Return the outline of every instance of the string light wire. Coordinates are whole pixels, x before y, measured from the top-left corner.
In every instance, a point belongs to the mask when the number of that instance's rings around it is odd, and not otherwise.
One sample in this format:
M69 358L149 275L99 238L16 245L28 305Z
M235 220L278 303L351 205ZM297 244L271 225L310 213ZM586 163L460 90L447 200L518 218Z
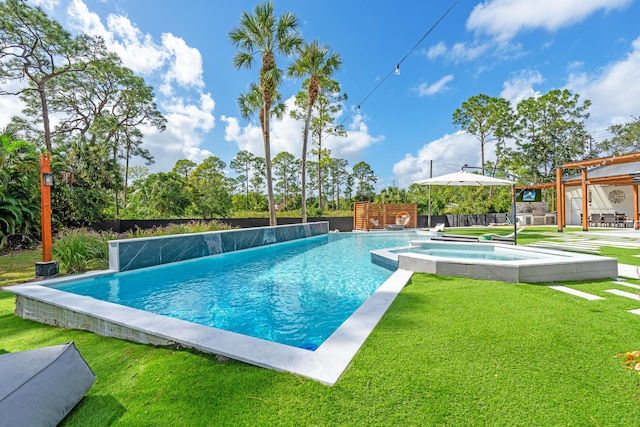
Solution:
M399 74L400 70L400 66L413 52L429 35L453 9L460 0L454 0L451 5L440 17L413 46L402 58L401 60L397 62L394 68L389 71L383 79L366 95L362 101L358 103L358 113L360 113L360 109L363 105L377 90L392 74ZM341 125L353 115L352 111L338 124Z

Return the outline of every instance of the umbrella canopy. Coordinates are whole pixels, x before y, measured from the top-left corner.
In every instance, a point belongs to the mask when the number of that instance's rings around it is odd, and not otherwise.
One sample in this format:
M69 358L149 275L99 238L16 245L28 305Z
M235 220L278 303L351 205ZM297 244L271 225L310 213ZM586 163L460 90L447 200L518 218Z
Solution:
M415 184L428 185L462 186L480 186L503 185L513 185L514 181L505 180L464 171L454 173L426 179L415 182Z

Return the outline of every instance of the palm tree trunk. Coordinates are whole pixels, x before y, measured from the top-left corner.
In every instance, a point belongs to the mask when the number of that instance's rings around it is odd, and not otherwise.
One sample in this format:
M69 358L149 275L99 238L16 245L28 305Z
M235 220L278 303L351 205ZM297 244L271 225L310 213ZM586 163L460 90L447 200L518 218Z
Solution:
M269 210L270 226L276 226L277 224L272 182L271 165L270 145L269 122L269 113L270 109L266 106L263 108L264 120L263 134L265 157L265 163L267 187Z
M301 164L302 173L301 182L301 214L302 218L301 223L307 223L306 198L306 160L308 141L308 137L311 117L312 109L312 105L309 101L307 108L307 111L304 128L303 135L302 153Z

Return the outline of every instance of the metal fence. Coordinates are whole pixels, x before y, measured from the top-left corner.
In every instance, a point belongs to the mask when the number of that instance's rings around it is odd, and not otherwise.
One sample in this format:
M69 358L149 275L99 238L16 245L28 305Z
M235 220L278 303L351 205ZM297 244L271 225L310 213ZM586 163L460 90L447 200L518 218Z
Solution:
M418 215L416 228L426 228L433 227L437 224L443 223L448 227L486 226L497 223L501 224L506 223L510 213L489 213L485 214L453 215ZM111 220L93 224L91 228L97 231L112 231L120 233L138 229L149 229L174 224L180 224L199 221L203 219L165 219L161 220ZM352 231L353 227L353 217L320 217L308 218L308 222L329 221L329 230L345 232ZM216 219L216 221L227 224L232 227L245 228L269 226L269 218L226 218L224 219ZM276 218L279 225L302 223L301 218Z

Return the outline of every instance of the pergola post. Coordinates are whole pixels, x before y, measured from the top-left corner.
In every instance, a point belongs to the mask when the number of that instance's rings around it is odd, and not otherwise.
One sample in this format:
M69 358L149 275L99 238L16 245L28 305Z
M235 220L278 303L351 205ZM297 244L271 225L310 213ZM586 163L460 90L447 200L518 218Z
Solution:
M558 167L556 170L556 214L557 228L558 232L563 232L563 229L565 221L564 208L564 189L562 185L562 168Z
M639 199L638 184L634 184L632 187L633 191L633 210L634 208L633 215L633 224L635 230L637 226L639 219Z
M582 231L588 231L588 197L587 174L587 170L586 166L581 168L582 182Z

